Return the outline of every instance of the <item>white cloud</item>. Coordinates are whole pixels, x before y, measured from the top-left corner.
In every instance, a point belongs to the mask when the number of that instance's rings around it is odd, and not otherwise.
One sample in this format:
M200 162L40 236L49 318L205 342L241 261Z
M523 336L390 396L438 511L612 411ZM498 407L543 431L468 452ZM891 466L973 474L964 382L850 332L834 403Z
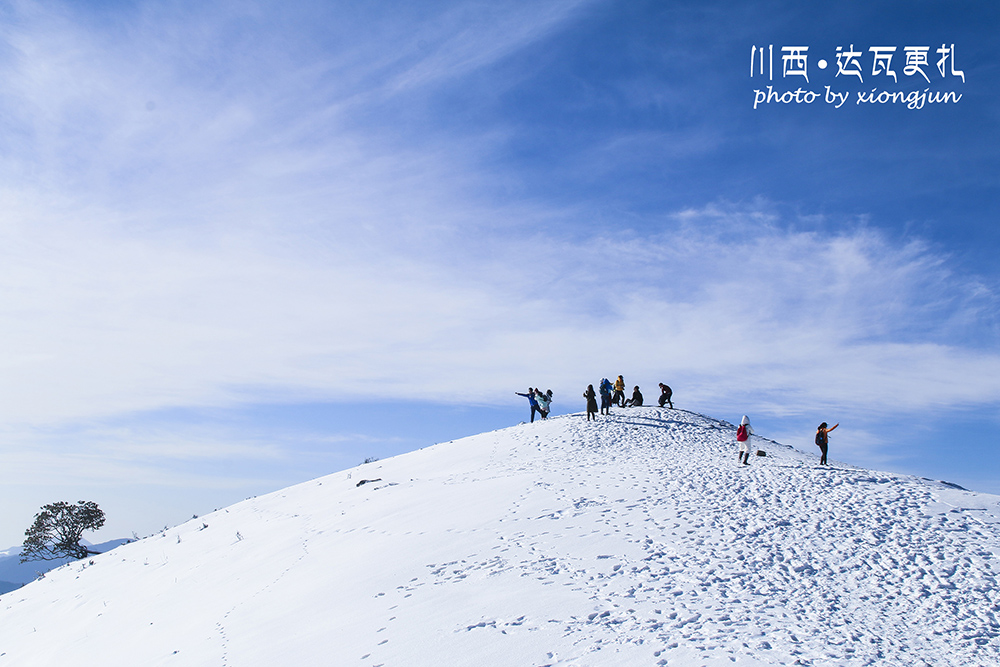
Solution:
M494 239L486 249L460 243L399 248L393 240L347 238L343 244L315 244L297 228L139 235L78 216L67 222L37 201L20 208L9 202L3 234L2 364L9 382L1 389L0 412L8 420L40 423L180 405L228 405L267 394L332 399L347 385L358 395L418 396L445 400L460 386L465 400L489 400L495 391L540 371L561 381L611 372L606 364L683 377L702 401L751 391L793 412L811 404L847 403L859 408L894 410L997 400L996 355L948 343L949 319L960 320L980 285L967 286L920 243L898 247L865 228L833 237L769 227L741 230L744 214L734 213L732 241L692 224L674 232L619 241L600 237L572 243L539 233L529 238ZM944 323L938 333L927 321Z
M688 395L706 404L752 400L768 411L793 414L816 405L846 405L865 410L915 410L929 406L995 402L999 396L996 352L967 342L983 338L983 315L996 311L993 291L974 277L957 275L937 249L917 241L893 241L859 224L837 233L819 233L815 220L779 214L765 202L697 206L656 219L632 215L638 231L607 232L600 211L527 202L497 204L488 193L491 181L510 176L489 161L495 127L476 137L448 137L435 144L387 138L364 121L386 95L404 95L484 66L556 30L579 7L575 2L507 13L502 23L443 10L441 26L428 19L401 39L402 20L376 22L365 37L323 51L314 35L297 51L268 31L242 33L231 25L266 23L265 8L239 16L204 11L182 36L168 17L143 14L112 43L57 14L33 13L3 32L12 49L3 61L10 82L2 103L17 130L4 164L7 188L0 192L0 364L8 381L0 389L0 417L12 422L46 424L182 405L230 405L267 398L336 400L345 385L357 395L412 397L489 401L501 390L542 374L569 396L580 382L628 368L685 383ZM371 59L388 39L399 50ZM252 35L267 35L254 51Z

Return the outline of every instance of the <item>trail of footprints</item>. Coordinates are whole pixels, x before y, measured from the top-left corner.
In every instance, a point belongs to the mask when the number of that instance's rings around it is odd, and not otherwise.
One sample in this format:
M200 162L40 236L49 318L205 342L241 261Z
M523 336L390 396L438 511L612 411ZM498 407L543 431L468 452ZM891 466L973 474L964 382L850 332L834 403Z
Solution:
M776 664L833 665L920 665L924 654L953 656L956 665L1000 664L1000 597L996 590L997 564L989 546L997 543L997 525L981 521L967 511L925 515L930 493L904 480L874 477L860 470L817 470L796 460L755 462L750 468L737 468L730 434L698 416L676 411L673 420L649 425L624 417L589 426L583 419L570 428L575 442L570 454L536 461L539 478L512 503L508 532L499 533L489 553L428 565L426 576L399 587L396 594L407 597L425 586L457 586L470 577L532 577L542 584L564 586L590 599L591 613L542 620L525 615L466 624L455 632L513 632L555 628L573 641L579 656L611 648L616 641L648 645L651 664L667 665L682 655L681 664L729 664L741 658L765 655ZM617 545L613 553L581 554L581 540L569 540L576 548L563 547L563 537L588 538ZM685 422L703 425L707 433L694 438L670 425ZM930 637L916 637L907 628L914 618L937 631ZM521 443L544 451L545 442L526 428ZM543 513L528 513L539 496L551 500ZM498 452L491 464L505 475L503 455ZM524 471L523 462L511 461L512 470ZM641 428L645 439L627 438ZM792 491L797 488L812 489L811 495Z

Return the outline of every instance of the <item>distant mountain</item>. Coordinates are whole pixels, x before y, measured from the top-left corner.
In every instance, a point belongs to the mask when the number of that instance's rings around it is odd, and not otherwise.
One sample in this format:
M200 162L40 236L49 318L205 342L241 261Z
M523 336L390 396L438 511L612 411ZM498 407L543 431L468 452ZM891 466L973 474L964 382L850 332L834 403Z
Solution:
M507 428L364 465L235 505L98 557L69 564L0 599L0 665L58 666L85 656L103 667L224 665L497 666L795 665L830 666L1000 665L1000 497L963 491L937 482L843 465L817 466L818 457L754 436L751 466L738 466L734 425L689 412L654 408L621 409L590 423L580 413ZM831 441L831 455L850 434L842 427Z
M69 558L50 561L30 561L26 563L20 563L21 546L10 548L0 552L0 594L14 590L31 581L35 580L38 576L74 560ZM95 550L104 553L131 541L127 539L117 539L94 545L84 540L80 541Z

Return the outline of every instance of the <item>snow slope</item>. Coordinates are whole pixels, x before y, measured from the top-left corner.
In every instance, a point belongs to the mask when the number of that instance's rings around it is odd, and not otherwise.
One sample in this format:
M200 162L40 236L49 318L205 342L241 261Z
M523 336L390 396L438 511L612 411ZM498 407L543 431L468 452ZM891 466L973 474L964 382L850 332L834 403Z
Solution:
M571 415L474 436L369 464L244 502L90 560L69 565L0 598L0 666L80 664L110 666L413 665L1000 665L997 577L1000 542L1000 498L953 489L941 483L844 466L817 467L817 458L758 437L752 440L769 455L738 467L733 425L681 410L639 408L619 411L596 423Z
M73 560L69 558L59 559L48 561L30 561L23 564L20 560L22 547L18 546L0 552L0 594L16 589L33 580L42 574ZM130 541L126 539L117 539L95 545L84 539L80 542L95 551L104 553Z

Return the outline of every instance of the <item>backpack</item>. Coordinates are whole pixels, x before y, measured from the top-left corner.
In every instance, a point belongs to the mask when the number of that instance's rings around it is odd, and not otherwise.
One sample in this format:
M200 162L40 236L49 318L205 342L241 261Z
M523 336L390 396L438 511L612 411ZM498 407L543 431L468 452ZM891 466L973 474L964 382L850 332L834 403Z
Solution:
M737 441L747 441L748 437L746 425L741 424L737 430Z
M818 431L815 438L815 444L818 446L822 446L827 444L826 433L822 431Z

